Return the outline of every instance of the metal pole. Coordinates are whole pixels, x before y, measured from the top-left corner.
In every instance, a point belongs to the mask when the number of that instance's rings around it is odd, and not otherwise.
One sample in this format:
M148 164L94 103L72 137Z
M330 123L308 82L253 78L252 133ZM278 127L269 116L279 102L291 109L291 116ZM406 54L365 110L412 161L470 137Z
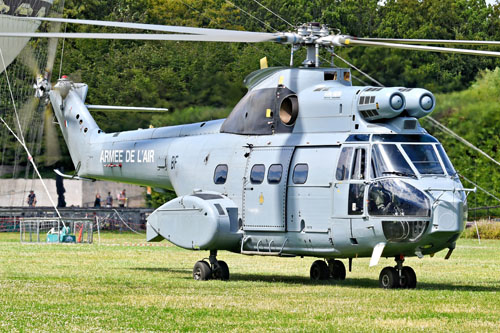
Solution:
M98 243L100 246L100 229L99 222L99 218L100 217L96 216L97 225L98 237Z
M477 224L477 193L473 193L475 194L475 207L476 209L474 211L474 220L479 243L480 245L480 237ZM475 181L477 184L477 162L475 158L474 160L474 173Z
M478 229L477 221L475 221L475 226L478 239L479 244L480 244L480 240L481 241Z

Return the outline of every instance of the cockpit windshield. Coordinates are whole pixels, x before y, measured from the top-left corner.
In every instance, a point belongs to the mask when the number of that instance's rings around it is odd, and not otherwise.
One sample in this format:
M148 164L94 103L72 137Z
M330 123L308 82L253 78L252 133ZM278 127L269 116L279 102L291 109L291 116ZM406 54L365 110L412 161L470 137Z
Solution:
M381 143L373 145L372 149L371 168L371 174L372 178L386 177L391 175L416 178L415 170L422 175L444 175L446 171L450 175L455 175L455 172L441 145L427 144L416 144L406 143L396 144ZM444 169L443 167L438 156L443 160Z
M391 175L395 175L411 177L417 177L406 160L398 148L395 144L374 144L372 150L372 155L371 166L372 178L377 178Z
M409 144L402 144L402 147L420 174L444 174L444 170L442 168L436 153L432 144L419 144L415 145Z
M436 147L447 172L450 176L452 176L456 175L456 172L444 150L442 146L440 145L436 145Z

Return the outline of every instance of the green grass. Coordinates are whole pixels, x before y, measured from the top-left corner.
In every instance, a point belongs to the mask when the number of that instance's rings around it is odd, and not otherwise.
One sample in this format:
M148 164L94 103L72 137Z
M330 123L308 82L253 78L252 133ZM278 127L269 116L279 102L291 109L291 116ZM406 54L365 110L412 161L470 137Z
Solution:
M378 287L378 274L385 265L393 265L393 259L383 259L377 267L368 268L368 259L355 260L353 270L343 282L311 283L308 276L310 266L314 259L251 257L222 252L218 256L227 262L231 271L231 280L227 282L217 281L196 282L192 279L191 271L194 264L208 253L187 251L170 245L159 247L141 247L126 245L144 242L144 236L132 234L101 234L101 245L19 244L18 234L0 234L0 331L195 331L199 330L218 331L390 331L394 330L415 331L498 331L500 327L500 241L460 239L457 248L449 261L443 260L444 253L422 259L410 258L405 262L415 269L419 282L416 290L383 290Z

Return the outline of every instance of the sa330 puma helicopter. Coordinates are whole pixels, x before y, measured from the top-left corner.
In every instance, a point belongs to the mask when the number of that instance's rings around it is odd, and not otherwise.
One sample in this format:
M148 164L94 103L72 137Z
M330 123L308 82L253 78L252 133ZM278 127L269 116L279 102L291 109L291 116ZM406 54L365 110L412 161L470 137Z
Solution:
M161 206L147 220L147 241L167 240L183 248L210 252L208 261L197 261L193 270L194 279L229 279L229 269L225 262L217 259L217 250L226 250L247 255L278 256L308 256L322 258L311 265L310 275L313 280L345 279L346 269L341 259L348 259L350 270L353 258L370 257L370 265L376 265L381 257L395 257L396 266L382 269L379 279L382 288L416 288L417 280L414 269L402 265L406 257L430 255L445 249L449 258L463 229L467 211L466 194L471 190L463 187L441 144L420 126L418 119L430 114L436 105L432 92L418 88L353 86L349 68L320 67L319 49L358 45L493 56L500 56L497 52L418 45L411 44L456 44L499 45L495 42L443 40L397 40L358 38L331 32L327 27L314 23L301 25L296 32L278 33L263 33L112 22L44 18L50 21L151 30L175 34L26 33L20 34L0 33L0 37L50 37L237 42L274 42L292 45L291 66L286 68L265 68L248 75L245 82L249 90L226 119L176 126L104 134L92 117L86 105L87 85L61 78L50 91L44 92L50 99L79 178L112 180L175 190L179 197ZM301 47L307 48L307 57L299 68L293 68L293 52Z

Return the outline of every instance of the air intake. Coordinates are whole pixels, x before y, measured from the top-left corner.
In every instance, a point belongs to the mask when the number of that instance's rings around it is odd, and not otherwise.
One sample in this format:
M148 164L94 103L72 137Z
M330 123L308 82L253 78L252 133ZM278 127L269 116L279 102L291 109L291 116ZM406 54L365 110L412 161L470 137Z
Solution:
M388 119L396 117L405 109L406 104L404 95L398 89L392 88L375 88L371 87L362 91L359 95L357 106L358 110L365 120L372 121L383 119Z

